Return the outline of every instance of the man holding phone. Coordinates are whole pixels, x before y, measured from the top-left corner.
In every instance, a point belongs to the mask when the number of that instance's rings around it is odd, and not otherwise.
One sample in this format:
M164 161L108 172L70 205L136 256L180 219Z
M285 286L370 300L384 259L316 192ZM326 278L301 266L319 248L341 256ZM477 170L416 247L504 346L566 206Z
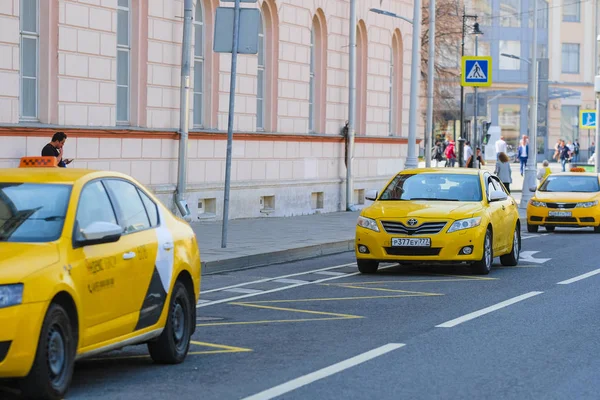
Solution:
M74 160L72 159L63 159L63 147L67 139L67 135L63 132L57 132L52 136L52 141L43 147L41 155L44 156L49 156L56 157L58 161L58 166L64 168Z

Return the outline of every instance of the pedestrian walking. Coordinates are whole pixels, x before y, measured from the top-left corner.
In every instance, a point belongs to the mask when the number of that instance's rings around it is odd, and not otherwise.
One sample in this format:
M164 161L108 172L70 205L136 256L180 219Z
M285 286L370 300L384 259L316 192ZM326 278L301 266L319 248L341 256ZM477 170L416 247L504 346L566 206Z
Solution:
M572 149L573 155L573 162L577 163L578 161L579 163L580 145L577 139L573 142L573 151Z
M438 167L440 162L443 160L443 151L441 143L438 140L435 145L432 151L432 160L436 160L436 167Z
M507 153L507 144L505 141L505 140L504 136L500 136L499 141L498 139L495 143L495 147L497 159L498 161L500 153Z
M74 160L70 159L63 158L63 149L66 142L67 136L64 132L56 132L53 136L51 142L45 145L41 152L41 156L48 157L57 157L58 167L64 168Z
M449 143L446 149L445 154L447 162L446 161L446 166L449 167L453 167L455 166L456 158L455 145L454 141L449 141Z
M470 145L470 141L466 141L465 144L463 158L466 167L468 168L469 162L473 156L473 151Z
M562 168L562 172L566 172L566 165L568 161L569 161L571 157L571 153L569 147L566 145L564 140L561 140L561 142L558 148L558 156L560 160Z
M524 175L524 171L528 160L528 153L529 147L528 140L525 135L524 135L518 148L517 154L519 158L520 162L520 171L522 177Z
M512 182L512 173L511 169L510 160L506 153L500 152L498 155L498 161L496 162L495 173L506 188L509 194L510 192L510 185Z

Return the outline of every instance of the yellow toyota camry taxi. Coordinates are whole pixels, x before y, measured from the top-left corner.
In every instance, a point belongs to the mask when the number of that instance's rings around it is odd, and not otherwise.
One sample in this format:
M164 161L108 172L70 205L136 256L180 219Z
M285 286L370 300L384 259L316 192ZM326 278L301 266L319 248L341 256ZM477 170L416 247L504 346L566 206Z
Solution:
M361 211L356 228L355 249L359 271L363 273L376 273L380 262L392 262L425 264L440 263L469 263L477 274L488 274L491 269L493 258L499 256L503 265L513 266L518 264L521 244L519 216L516 203L496 176L482 169L405 169L396 175L381 192L372 191L365 197L375 202Z
M540 226L544 226L547 231L552 232L557 227L592 227L596 233L600 233L600 187L598 173L567 172L565 173L551 174L543 181L538 188L529 188L535 193L529 202L527 208L527 226L529 232L537 232Z
M47 399L61 399L70 385L75 361L129 345L146 343L153 361L170 364L179 363L185 359L196 324L196 306L200 285L200 255L195 236L189 225L176 217L137 181L121 173L64 168L14 168L0 171L0 378L19 378L24 396Z

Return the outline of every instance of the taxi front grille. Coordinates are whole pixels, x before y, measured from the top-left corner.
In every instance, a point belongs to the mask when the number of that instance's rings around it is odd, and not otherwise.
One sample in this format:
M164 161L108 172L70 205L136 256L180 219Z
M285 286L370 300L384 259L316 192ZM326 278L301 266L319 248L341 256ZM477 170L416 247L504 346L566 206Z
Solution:
M548 208L557 209L572 209L576 207L577 203L546 203L546 204Z
M571 217L547 217L545 221L545 222L564 223L578 223L577 218Z
M440 254L441 248L429 248L407 247L386 247L385 250L388 255L397 256L436 256Z
M423 234L437 234L446 226L447 222L426 222L416 227L405 226L402 222L382 221L382 225L386 232L392 234L418 235Z

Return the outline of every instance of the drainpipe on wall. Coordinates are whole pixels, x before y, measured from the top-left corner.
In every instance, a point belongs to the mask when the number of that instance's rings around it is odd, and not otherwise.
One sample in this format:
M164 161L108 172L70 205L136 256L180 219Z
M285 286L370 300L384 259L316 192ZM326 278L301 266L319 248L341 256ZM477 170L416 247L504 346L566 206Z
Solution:
M193 12L193 0L184 0L184 22L182 51L181 74L180 103L179 153L178 162L178 173L177 186L175 196L175 203L182 216L186 221L190 222L191 218L189 208L185 199L187 174L187 155L189 124L189 108L190 78L191 62L190 58L191 52L191 35Z

